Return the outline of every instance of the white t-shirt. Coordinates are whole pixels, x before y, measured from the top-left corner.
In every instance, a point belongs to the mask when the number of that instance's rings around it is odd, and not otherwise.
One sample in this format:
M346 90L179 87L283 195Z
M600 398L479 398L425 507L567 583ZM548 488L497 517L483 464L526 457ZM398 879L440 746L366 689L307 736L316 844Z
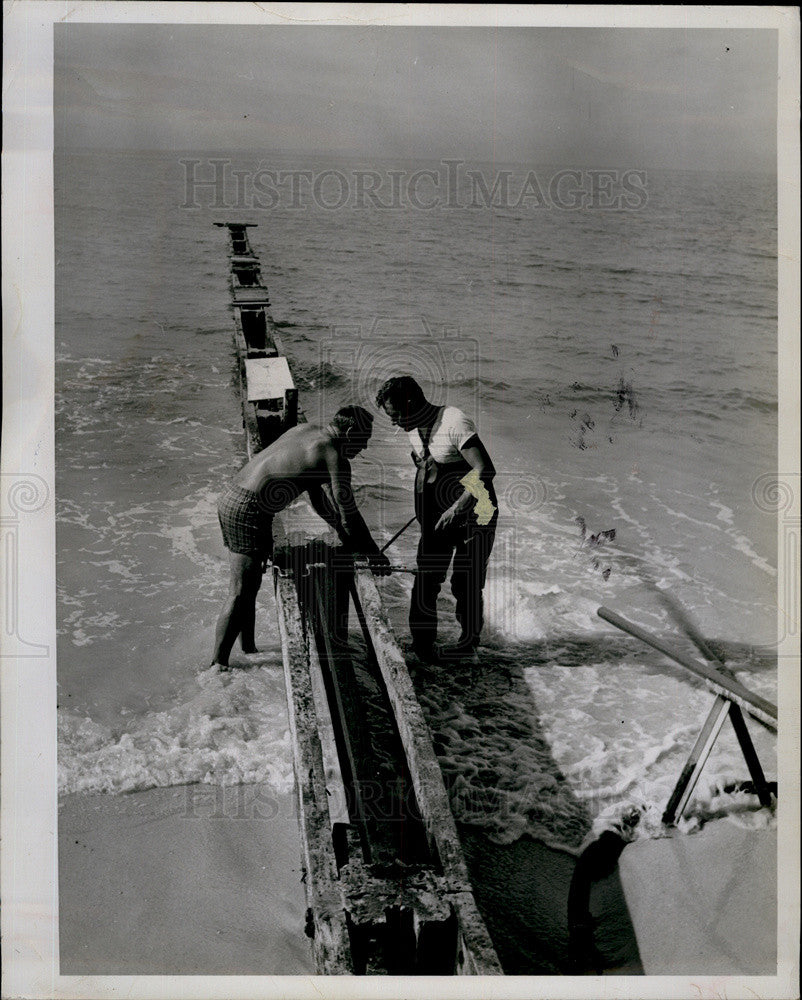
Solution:
M428 444L430 456L439 464L447 464L465 461L459 450L477 433L474 423L458 407L447 406L441 409L434 422ZM424 453L423 441L418 428L409 433L410 444L416 455L422 458Z

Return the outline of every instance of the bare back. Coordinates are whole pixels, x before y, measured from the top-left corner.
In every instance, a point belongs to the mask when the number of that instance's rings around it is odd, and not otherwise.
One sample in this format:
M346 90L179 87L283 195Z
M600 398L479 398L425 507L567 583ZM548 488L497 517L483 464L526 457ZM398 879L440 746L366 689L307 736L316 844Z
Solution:
M274 442L256 455L240 471L233 482L240 487L262 494L276 512L284 508L312 485L325 485L329 480L327 457L333 447L330 435L318 426L303 424L289 429Z

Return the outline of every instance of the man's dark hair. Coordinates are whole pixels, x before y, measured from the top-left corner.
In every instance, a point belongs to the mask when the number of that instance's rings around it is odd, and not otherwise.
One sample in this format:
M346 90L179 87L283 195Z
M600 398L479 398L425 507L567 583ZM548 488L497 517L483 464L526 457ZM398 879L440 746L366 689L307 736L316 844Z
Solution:
M367 410L361 406L352 404L340 408L334 415L330 422L331 426L343 437L347 436L358 437L371 435L374 416Z
M387 379L378 390L376 397L376 405L380 410L388 400L395 407L400 408L407 407L414 411L420 408L425 398L422 388L414 378L408 375L402 375Z

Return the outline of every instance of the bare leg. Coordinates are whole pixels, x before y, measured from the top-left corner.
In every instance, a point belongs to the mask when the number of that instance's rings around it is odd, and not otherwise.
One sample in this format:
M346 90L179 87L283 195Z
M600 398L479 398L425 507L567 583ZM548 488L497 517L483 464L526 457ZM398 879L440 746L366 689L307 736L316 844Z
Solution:
M259 652L255 644L255 598L259 588L259 583L257 583L253 601L243 607L241 617L241 646L243 653L252 654ZM272 557L272 546L271 554L262 556L260 560L261 575L264 575L271 563Z
M229 656L237 636L244 631L243 640L250 638L252 645L255 614L255 602L262 578L262 567L261 560L248 555L229 553L230 561L230 572L229 591L216 627L213 663L223 670L228 669ZM250 628L250 635L246 634Z
M241 641L241 646L243 653L250 654L258 652L255 643L255 602L256 592L254 592L254 600L250 602L244 602L240 611Z

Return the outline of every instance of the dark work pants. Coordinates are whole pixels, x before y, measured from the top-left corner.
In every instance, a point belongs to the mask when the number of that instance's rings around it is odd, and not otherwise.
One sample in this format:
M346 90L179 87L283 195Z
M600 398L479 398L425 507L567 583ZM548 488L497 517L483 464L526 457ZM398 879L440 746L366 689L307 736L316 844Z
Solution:
M423 518L417 553L417 571L412 591L409 622L413 643L428 648L437 638L437 598L453 558L451 589L456 601L456 617L461 629L461 639L477 643L483 627L483 589L486 579L487 565L494 541L498 512L487 526L479 526L472 511L468 523L445 531L434 531L435 517Z

